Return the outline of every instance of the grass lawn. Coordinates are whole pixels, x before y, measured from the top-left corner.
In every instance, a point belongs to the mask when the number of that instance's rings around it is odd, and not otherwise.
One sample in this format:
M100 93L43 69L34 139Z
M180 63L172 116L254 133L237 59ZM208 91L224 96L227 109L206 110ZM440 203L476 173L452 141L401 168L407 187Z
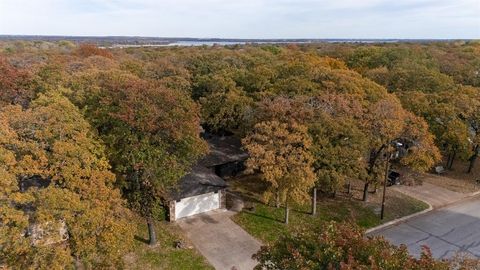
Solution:
M307 229L311 226L317 226L326 221L346 221L353 222L364 228L370 228L385 222L426 209L429 206L422 202L395 191L387 189L387 194L385 216L383 222L379 217L379 213L381 198L381 191L370 195L369 203L365 203L359 200L360 196L360 185L352 194L353 196L348 197L344 194L340 193L336 198L326 198L320 197L317 202L317 215L313 217L310 213L311 206L309 204L303 205L293 205L290 214L290 225L283 224L284 216L284 209L266 205L261 202L261 194L265 188L256 176L247 176L229 181L231 191L236 193L242 196L247 206L253 206L253 209L246 209L232 218L236 222L252 235L266 243L274 241L280 236L297 229Z
M146 224L140 220L138 222L138 231L134 247L135 251L125 256L126 269L139 269L143 270L150 269L180 270L189 269L207 270L215 269L206 262L205 258L194 249L192 245L181 236L180 229L174 224L169 224L162 222L157 223L156 228L158 243L157 247L151 247L147 244L148 232ZM187 244L188 248L184 249L176 249L173 242L180 240Z

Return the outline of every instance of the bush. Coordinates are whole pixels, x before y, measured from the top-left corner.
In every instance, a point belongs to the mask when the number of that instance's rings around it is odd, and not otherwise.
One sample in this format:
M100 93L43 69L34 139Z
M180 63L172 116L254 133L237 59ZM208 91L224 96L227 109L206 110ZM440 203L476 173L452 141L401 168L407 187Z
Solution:
M101 56L112 59L114 57L113 56L108 50L100 48L92 44L81 44L76 51L77 55L78 55L85 58L92 56Z
M256 269L272 270L277 269L373 269L389 269L393 270L414 269L429 269L433 270L450 269L451 262L433 258L429 248L424 246L420 258L412 257L404 245L397 247L391 244L382 237L365 237L363 230L352 224L329 222L312 231L302 230L281 238L271 246L265 246L253 257L260 262ZM462 260L455 262L457 269L466 269ZM474 261L469 261L468 267L474 264Z

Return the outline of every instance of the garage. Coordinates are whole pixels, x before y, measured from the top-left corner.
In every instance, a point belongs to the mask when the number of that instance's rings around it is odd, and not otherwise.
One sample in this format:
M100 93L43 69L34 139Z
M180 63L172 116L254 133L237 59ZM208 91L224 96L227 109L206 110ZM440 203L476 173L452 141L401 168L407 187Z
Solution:
M169 210L168 214L170 222L178 219L225 207L225 189L227 185L225 181L217 175L210 169L200 165L197 165L192 168L191 172L179 180L178 186L170 191Z
M234 175L243 170L243 161L249 156L245 152L241 150L241 143L239 139L233 136L216 136L209 134L202 134L208 143L210 149L210 153L195 164L191 169L189 173L180 179L175 187L169 190L167 199L168 207L168 219L173 222L178 219L187 217L217 209L222 209L226 207L226 192L227 184L223 178L218 175L230 176Z
M185 198L175 202L175 219L177 219L213 210L220 208L220 197L218 192L213 192L211 193L203 194L191 197Z

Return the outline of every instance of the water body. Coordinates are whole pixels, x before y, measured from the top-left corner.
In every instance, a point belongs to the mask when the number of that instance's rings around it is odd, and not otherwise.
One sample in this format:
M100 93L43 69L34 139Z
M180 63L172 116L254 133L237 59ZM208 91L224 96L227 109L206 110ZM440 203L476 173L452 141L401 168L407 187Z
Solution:
M304 44L327 43L387 43L404 42L425 43L439 41L437 40L410 40L388 39L323 39L301 40L211 40L208 39L204 40L179 40L155 42L140 44L118 43L105 48L129 48L152 47L176 47L174 46L183 47L208 46L228 46L252 44Z
M287 41L283 42L273 41L253 41L249 42L243 41L178 41L169 43L161 44L116 44L107 48L126 48L149 47L173 47L177 46L181 47L204 46L231 46L235 45L258 44L301 44L310 43L312 42Z

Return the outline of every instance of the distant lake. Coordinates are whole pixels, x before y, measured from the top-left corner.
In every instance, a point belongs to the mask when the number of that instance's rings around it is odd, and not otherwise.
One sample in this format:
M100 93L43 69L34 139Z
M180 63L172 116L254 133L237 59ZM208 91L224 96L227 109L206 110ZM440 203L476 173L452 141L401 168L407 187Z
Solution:
M283 40L267 40L263 41L259 40L244 41L240 40L236 41L214 40L181 40L170 42L159 43L145 44L115 44L107 48L128 48L151 47L171 47L178 46L182 47L201 46L212 46L216 45L221 46L244 45L247 44L306 44L323 42L330 43L387 43L398 42L401 40L386 39L382 40L372 39L326 39L322 40L311 40L307 41L289 40L281 41Z
M243 45L247 43L248 42L236 41L178 41L176 42L163 45L166 46L212 46L217 45L221 46L232 45Z
M286 42L278 41L220 41L200 41L202 40L196 41L177 41L169 43L161 44L116 44L107 48L128 48L151 47L168 47L181 46L185 47L198 46L215 46L213 45L224 46L240 45L251 44L301 44L310 43L312 42L296 41L284 41Z

